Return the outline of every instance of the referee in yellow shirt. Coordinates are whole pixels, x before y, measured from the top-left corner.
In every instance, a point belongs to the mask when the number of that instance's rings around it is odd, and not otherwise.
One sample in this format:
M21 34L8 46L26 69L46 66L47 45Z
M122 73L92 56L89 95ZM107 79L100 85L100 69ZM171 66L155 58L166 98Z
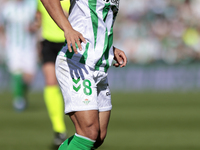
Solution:
M55 63L56 57L58 53L64 44L65 39L64 36L64 32L57 26L49 15L44 7L40 1L41 0L38 0L38 10L37 15L39 15L41 19L42 31L42 38L44 39L42 42L41 59L42 57L42 68L45 80L44 97L44 98L49 115L52 124L53 130L55 135L53 143L55 147L58 147L67 137L67 133L65 124L64 119L64 108L62 96L58 85L55 73ZM60 2L64 11L66 15L67 18L68 15L68 11L70 6L70 2L69 0L65 0Z

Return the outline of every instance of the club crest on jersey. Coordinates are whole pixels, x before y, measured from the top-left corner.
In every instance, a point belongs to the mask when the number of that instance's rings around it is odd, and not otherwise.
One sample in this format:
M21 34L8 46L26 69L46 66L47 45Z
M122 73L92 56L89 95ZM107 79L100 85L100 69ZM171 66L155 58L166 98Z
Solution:
M91 102L87 99L86 99L82 102L85 103L87 105Z
M103 0L104 2L113 4L113 5L117 6L118 9L119 5L119 0Z

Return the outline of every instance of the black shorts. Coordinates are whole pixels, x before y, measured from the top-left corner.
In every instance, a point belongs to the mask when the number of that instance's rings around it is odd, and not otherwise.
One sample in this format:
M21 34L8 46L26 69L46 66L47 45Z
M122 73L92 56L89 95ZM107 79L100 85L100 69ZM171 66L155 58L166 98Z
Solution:
M60 43L56 43L48 41L49 40L45 40L43 41L42 42L42 49L41 54L42 64L44 64L48 62L53 62L54 64L58 53L64 45L64 42Z

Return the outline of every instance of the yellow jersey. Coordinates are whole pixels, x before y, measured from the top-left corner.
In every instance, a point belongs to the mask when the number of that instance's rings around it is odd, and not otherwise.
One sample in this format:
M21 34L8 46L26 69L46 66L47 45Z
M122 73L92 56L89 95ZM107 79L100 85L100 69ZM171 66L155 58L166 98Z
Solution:
M42 37L47 40L51 42L60 43L65 41L64 33L57 25L50 16L43 5L40 0L38 0L38 5L37 10L41 13L42 21L41 20L42 28ZM59 2L61 2L61 5L64 11L69 12L70 2L70 0L64 0Z

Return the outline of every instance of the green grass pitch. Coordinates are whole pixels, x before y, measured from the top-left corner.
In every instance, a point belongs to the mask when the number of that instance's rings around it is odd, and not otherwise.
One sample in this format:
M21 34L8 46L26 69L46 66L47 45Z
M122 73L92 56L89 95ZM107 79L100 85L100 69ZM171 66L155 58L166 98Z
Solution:
M107 135L105 142L98 150L200 150L200 92L189 92L183 93L179 92L169 93L153 93L149 92L131 93L126 93L112 92L112 99L113 107ZM33 93L29 94L29 106L27 110L21 113L17 113L13 110L12 105L11 97L10 93L0 93L0 149L5 150L51 150L51 144L53 137L51 126L43 99L42 93ZM68 130L70 137L75 131L73 125L67 116L65 117Z

